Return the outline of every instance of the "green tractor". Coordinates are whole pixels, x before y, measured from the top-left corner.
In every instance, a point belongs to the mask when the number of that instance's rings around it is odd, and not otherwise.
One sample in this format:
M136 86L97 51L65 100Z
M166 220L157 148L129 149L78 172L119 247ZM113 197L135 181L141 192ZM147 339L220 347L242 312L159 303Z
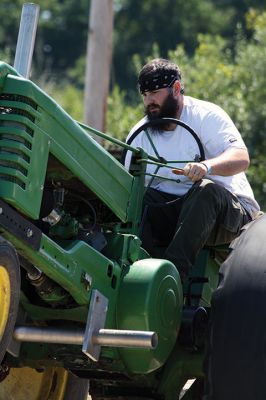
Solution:
M182 282L175 266L163 257L163 249L159 244L154 254L149 254L142 247L140 234L147 162L157 165L157 178L161 166L171 167L172 162L147 154L141 149L119 141L74 120L51 98L18 69L0 61L0 400L86 400L89 392L92 400L149 400L201 400L203 395L203 359L207 366L208 383L217 388L206 400L264 400L266 395L266 367L264 349L265 318L261 318L260 307L265 301L266 287L264 265L266 256L264 246L265 217L261 217L250 225L233 244L228 258L229 247L203 248L189 276ZM93 135L97 135L133 153L129 170L96 141ZM170 121L181 125L197 141L201 159L203 159L202 148L195 132L180 121ZM205 358L206 331L210 320L208 354ZM26 52L23 46L18 46L20 60Z
M177 399L188 379L194 379L194 383L186 393L187 398L199 398L202 388L202 364L205 333L212 292L217 287L219 265L223 255L221 249L203 249L189 278L182 286L178 272L171 262L158 258L152 258L141 246L139 235L146 163L151 157L141 150L119 142L123 148L133 152L131 167L129 172L108 152L93 139L90 133L103 134L76 122L46 94L32 82L19 75L15 69L4 63L0 63L0 229L1 233L0 252L0 344L0 399L35 400L87 398L88 387L92 399Z

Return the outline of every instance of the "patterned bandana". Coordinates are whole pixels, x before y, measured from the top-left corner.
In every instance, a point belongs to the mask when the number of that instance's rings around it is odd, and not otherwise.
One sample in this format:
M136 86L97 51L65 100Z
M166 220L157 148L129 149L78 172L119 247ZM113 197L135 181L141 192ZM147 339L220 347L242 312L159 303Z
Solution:
M152 91L163 88L170 87L171 87L175 80L180 80L180 76L178 72L176 71L165 72L161 71L157 71L153 73L153 72L148 75L141 77L138 82L139 86L140 93L142 94L147 91Z

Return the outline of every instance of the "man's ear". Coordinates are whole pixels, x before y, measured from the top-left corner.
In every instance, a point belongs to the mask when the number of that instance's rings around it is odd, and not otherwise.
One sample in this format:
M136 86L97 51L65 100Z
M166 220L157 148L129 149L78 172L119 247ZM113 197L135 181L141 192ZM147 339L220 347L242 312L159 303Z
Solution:
M181 82L177 80L176 80L173 85L173 95L176 96L180 95L181 89Z

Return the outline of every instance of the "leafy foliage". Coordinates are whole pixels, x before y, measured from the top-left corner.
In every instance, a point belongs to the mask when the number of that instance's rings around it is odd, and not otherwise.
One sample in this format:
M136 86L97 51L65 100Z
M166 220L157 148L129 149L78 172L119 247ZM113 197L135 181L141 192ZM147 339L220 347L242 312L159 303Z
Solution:
M265 74L266 54L266 13L259 14L252 10L247 16L247 26L254 31L249 41L240 31L233 51L228 50L228 43L219 36L199 35L198 39L199 45L191 58L187 56L182 46L169 53L169 58L180 64L185 76L185 86L189 95L211 101L223 107L233 119L245 140L251 156L251 166L248 172L256 197L264 209L266 205L265 193L266 189L266 162L265 158L266 148L266 138L265 134L266 128L266 78Z
M45 86L45 91L58 102L59 105L77 121L82 121L83 115L83 92L71 84L65 82L65 84L58 86L51 83Z
M143 107L140 101L137 106L131 106L125 103L125 93L120 90L117 85L113 90L108 99L107 125L107 129L113 136L118 138L124 141L130 130L135 124L143 115Z
M114 40L114 62L115 80L122 87L128 87L133 88L135 71L132 59L127 55L139 54L142 58L151 55L153 43L157 43L161 57L166 56L168 51L176 48L177 43L184 43L186 50L190 53L197 47L197 36L198 32L215 34L223 32L231 24L232 12L230 8L221 10L214 6L213 2L209 0L192 0L188 1L176 0L152 0L148 1L136 0L120 0L120 10L116 13L115 24L116 28ZM121 65L121 60L125 61Z
M60 1L62 0L38 0L37 4L40 6L40 15L35 49L34 62L37 76L40 72L47 71L59 77L65 76L66 69L73 66L77 58L86 51L88 20L89 8L90 0L80 0L77 2L74 0ZM15 0L11 1L5 0L1 0L0 17L1 17L0 34L0 53L6 55L11 56L2 60L13 63L22 7L25 2L24 0Z

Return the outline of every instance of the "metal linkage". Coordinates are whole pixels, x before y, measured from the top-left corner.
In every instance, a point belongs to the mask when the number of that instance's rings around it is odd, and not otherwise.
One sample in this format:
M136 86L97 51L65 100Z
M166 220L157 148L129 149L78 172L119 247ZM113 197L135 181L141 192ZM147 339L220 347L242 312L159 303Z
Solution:
M98 333L92 336L92 343L97 344L104 346L123 347L133 347L140 348L153 349L157 347L158 342L158 338L156 332L144 331L120 330L100 329Z
M13 336L14 339L21 342L36 342L60 344L82 345L84 340L84 331L80 329L76 330L73 329L67 330L60 328L47 328L27 326L17 326L14 331ZM100 329L97 333L95 332L92 336L92 343L99 345L113 347L132 347L152 349L157 346L158 341L156 333L147 331L118 330L104 329Z
M53 328L45 327L47 328L28 326L17 326L14 331L13 336L14 339L20 342L35 342L44 343L65 344L82 345L84 337L84 332L80 330L68 330L57 328Z
M42 231L38 228L28 220L21 215L15 210L8 205L4 200L0 199L0 230L4 229L5 230L14 235L18 238L22 240L28 245L35 250L39 250L42 236Z
M158 346L158 337L155 332L147 331L120 330L110 329L102 329L105 323L108 301L98 290L94 289L92 294L85 333L83 329L66 329L51 327L17 326L14 331L13 338L19 342L32 342L77 345L82 345L82 351L94 361L98 361L100 353L101 346L118 347L122 347L154 349Z

